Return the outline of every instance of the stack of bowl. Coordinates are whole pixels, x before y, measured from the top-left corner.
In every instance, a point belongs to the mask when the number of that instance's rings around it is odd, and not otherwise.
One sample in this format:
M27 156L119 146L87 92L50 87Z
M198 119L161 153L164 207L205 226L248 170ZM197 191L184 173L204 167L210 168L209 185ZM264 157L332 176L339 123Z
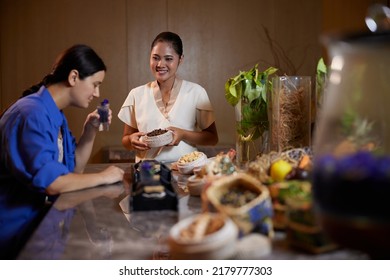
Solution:
M187 187L188 191L191 196L200 196L207 181L205 177L199 177L197 174L190 176L187 181Z

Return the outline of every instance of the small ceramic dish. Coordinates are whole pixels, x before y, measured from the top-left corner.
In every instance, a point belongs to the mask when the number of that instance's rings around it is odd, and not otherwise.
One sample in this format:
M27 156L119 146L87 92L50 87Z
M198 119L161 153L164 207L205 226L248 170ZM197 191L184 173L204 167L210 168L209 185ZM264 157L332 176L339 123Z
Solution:
M207 157L203 152L195 151L181 157L177 162L177 166L179 173L184 174L192 174L194 169L195 168L200 167L206 164L207 162Z
M238 227L227 217L217 213L203 213L189 217L180 221L171 228L169 235L168 242L170 249L171 256L175 259L228 259L234 256L236 252L236 248L238 237ZM219 226L207 233L213 227L219 223ZM207 225L204 224L204 219L208 220Z
M200 196L201 193L204 187L206 182L205 178L200 178L196 175L191 175L187 180L187 188L191 196Z
M158 129L153 131L152 131L141 137L141 141L148 144L150 148L160 147L164 146L172 142L173 138L173 136L172 131L168 130ZM157 133L161 133L162 134L157 134Z

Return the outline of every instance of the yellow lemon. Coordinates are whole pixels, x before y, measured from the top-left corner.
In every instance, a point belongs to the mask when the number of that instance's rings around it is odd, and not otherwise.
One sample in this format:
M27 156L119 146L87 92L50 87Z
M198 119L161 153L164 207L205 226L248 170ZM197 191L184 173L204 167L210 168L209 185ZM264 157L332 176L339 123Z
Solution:
M270 172L271 178L276 181L283 181L288 173L292 170L292 166L291 164L284 160L278 160L271 165Z

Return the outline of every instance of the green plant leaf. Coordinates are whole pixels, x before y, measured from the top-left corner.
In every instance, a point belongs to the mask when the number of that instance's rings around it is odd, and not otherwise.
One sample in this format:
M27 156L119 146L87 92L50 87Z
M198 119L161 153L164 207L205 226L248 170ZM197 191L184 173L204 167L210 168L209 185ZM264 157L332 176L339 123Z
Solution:
M239 101L241 97L241 91L242 91L241 87L241 83L237 83L237 81L233 78L231 78L226 82L225 87L225 97L229 104L233 106L235 106Z
M225 98L230 105L235 106L241 101L241 110L242 118L237 125L237 132L247 140L254 140L261 136L265 130L267 130L269 126L267 111L267 92L272 84L269 80L269 76L277 72L278 68L270 67L261 73L258 69L257 63L253 68L248 71L240 71L238 75L228 79L225 85Z
M324 62L323 58L320 58L317 64L317 74L320 75L321 73L326 74L327 72L327 67L325 63Z
M261 91L261 90L254 81L249 80L245 80L241 82L244 84L245 89L243 95L248 98L248 101L251 102L256 99L260 97Z

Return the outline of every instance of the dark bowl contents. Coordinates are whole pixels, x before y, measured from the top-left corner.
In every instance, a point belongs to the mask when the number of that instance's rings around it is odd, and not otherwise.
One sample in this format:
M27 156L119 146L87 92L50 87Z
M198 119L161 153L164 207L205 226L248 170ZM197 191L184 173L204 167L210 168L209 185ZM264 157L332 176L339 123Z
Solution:
M161 135L169 131L166 129L156 129L146 134L149 138L150 137Z
M248 203L253 200L259 196L259 194L251 190L236 187L230 189L225 193L222 195L221 200L221 204L228 205L232 207L240 207Z

